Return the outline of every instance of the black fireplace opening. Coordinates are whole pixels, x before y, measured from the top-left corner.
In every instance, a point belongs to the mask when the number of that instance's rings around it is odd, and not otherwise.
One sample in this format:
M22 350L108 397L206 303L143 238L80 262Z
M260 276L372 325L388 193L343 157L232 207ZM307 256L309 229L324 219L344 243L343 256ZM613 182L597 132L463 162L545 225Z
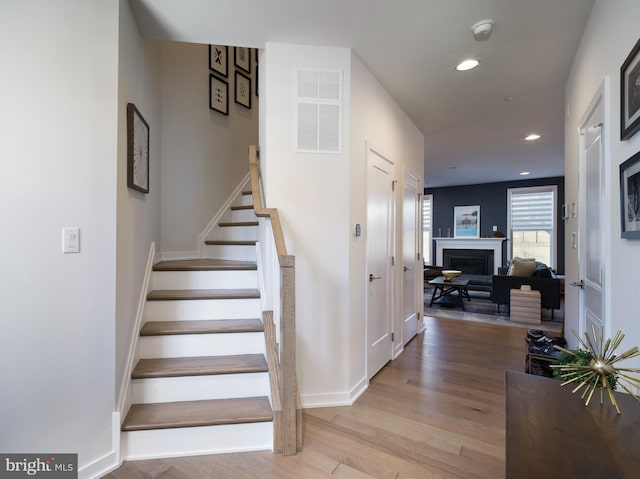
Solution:
M494 270L494 250L472 249L465 250L461 249L443 249L443 267L446 269L460 270L465 274L488 275L493 274Z

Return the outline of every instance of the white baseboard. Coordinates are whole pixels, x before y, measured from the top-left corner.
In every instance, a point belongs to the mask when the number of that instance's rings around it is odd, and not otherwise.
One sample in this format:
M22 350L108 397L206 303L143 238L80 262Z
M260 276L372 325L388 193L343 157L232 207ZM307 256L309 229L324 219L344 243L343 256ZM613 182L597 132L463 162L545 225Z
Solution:
M349 391L332 393L314 394L301 394L301 400L303 409L307 409L325 407L346 406L350 406L365 392L368 387L368 382L365 376Z
M112 451L100 458L78 469L78 479L96 479L100 478L119 467L121 465L120 456L120 413L116 411L112 415Z

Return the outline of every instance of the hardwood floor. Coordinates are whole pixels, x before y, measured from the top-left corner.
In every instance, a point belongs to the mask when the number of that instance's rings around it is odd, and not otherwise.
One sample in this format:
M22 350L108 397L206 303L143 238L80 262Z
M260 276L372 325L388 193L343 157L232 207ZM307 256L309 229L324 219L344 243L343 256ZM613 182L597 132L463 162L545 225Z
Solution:
M497 479L505 477L505 369L524 371L524 329L461 321L426 317L427 330L409 343L401 356L387 365L372 381L368 389L353 406L304 410L304 450L295 456L285 457L268 452L230 454L125 462L123 466L104 477L108 479L254 479L304 479L327 478L350 479L454 479Z

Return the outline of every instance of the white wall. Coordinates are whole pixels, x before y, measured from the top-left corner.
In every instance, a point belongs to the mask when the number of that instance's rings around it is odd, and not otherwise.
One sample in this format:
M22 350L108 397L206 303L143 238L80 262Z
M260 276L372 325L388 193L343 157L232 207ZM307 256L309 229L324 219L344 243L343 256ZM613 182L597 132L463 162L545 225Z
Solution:
M419 178L424 178L424 136L378 82L356 54L352 54L351 118L350 199L350 227L352 231L355 224L366 225L366 186L365 182L366 162L366 141L396 163L394 178L399 182L396 191L396 202L398 206L396 216L396 248L395 295L395 313L396 351L402 347L402 257L402 193L404 189L405 172L410 172ZM366 290L366 235L359 237L351 234L349 238L350 254L349 334L349 384L353 387L366 375L364 367L365 347L364 341ZM418 295L422 295L421 284Z
M578 199L578 163L579 155L577 130L591 100L608 75L610 81L609 104L605 106L604 135L609 137L610 151L609 163L605 175L607 197L603 200L609 208L606 223L611 227L605 232L607 249L605 261L610 261L610 278L606 278L611 287L607 292L609 296L610 328L612 333L619 329L627 335L621 347L626 348L640 344L640 324L635 301L638 291L637 281L633 280L633 273L640 269L640 241L621 239L619 192L619 165L640 150L640 133L626 141L620 141L620 67L639 37L637 20L640 16L640 4L635 0L596 0L594 7L575 58L565 92L570 117L565 122L565 196L568 203ZM577 220L570 218L566 230L566 269L567 283L578 279L578 252L570 247L570 234L578 228ZM578 289L566 287L566 330L578 329ZM640 367L640 360L626 361L630 367ZM566 336L572 346L576 343L571 333Z
M349 160L348 136L344 136L342 154L306 154L293 152L293 94L294 68L300 67L343 71L343 119L349 119L350 53L347 49L315 47L267 43L263 54L260 73L266 87L261 90L261 111L264 118L261 123L261 155L267 207L278 208L283 226L288 252L296 256L296 299L298 376L303 404L338 403L346 401L347 381L345 366L348 360L346 330L348 322Z
M0 337L0 362L2 386L0 397L0 451L34 453L59 452L78 453L80 469L113 454L111 423L115 393L115 312L117 135L118 3L98 0L8 1L0 6L0 105L0 164L0 199L2 272L0 276L0 316L3 322ZM81 253L61 254L61 229L67 225L81 228Z
M234 102L234 81L233 48L229 46L229 116L209 109L209 86L208 45L174 42L161 42L161 98L162 108L161 181L162 199L161 252L166 256L187 257L197 254L197 238L248 172L248 145L258 143L258 118L257 97L252 89L252 106L250 110ZM251 50L251 77L255 78L254 52Z
M356 238L353 233L353 225L366 223L365 168L365 140L369 140L398 163L396 178L401 181L405 168L423 177L423 137L360 61L347 49L268 43L261 58L261 116L260 143L267 206L279 209L289 252L296 256L296 300L298 375L304 407L351 403L366 384L365 353L365 236ZM341 154L297 153L293 151L294 99L293 90L294 70L299 67L315 69L339 70L343 72L343 148ZM397 304L397 331L400 331L400 300Z
M159 43L142 39L127 0L120 0L118 95L118 149L117 204L116 341L116 399L120 396L121 386L126 369L129 349L132 337L138 333L134 329L140 296L146 293L141 290L151 243L156 242L156 248L160 248L160 152L161 125L160 118L160 79ZM129 102L134 103L149 125L150 133L150 178L149 193L145 194L127 187L127 106Z

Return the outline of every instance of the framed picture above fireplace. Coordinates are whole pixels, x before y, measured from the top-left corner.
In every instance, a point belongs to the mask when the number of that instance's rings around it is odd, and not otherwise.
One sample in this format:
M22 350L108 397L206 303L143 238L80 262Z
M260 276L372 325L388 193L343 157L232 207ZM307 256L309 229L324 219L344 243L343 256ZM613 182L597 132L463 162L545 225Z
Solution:
M478 238L480 230L480 205L474 206L458 206L454 207L454 238Z

